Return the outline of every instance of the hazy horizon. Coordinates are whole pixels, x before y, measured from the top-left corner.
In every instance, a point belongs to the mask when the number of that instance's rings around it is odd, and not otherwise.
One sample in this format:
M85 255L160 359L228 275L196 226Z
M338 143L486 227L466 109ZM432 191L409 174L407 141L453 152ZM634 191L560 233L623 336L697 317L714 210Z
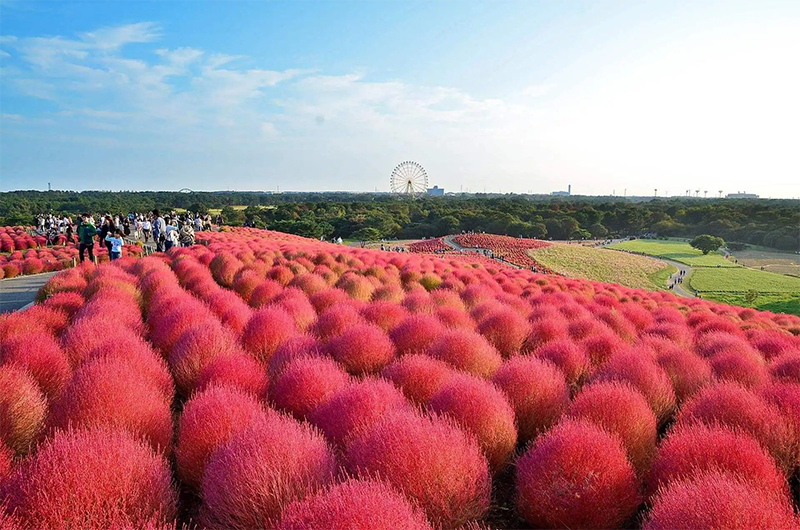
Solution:
M427 171L430 183L451 191L546 194L572 186L574 195L601 196L683 196L686 189L708 191L708 198L742 191L772 198L800 197L800 97L800 70L793 66L800 55L800 4L789 2L321 2L29 2L0 0L0 191L25 189L126 190L358 191L389 191L389 173L402 160L418 161Z

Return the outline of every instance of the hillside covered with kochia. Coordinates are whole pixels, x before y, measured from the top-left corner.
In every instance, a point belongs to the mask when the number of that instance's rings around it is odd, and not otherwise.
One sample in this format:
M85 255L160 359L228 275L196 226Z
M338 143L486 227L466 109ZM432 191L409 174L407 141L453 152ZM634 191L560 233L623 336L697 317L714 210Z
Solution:
M600 528L797 528L797 491L791 489L800 459L800 318L625 287L510 268L481 257L400 253L345 247L276 232L234 229L197 234L201 245L66 270L47 281L35 306L0 318L0 527L17 528L264 528Z

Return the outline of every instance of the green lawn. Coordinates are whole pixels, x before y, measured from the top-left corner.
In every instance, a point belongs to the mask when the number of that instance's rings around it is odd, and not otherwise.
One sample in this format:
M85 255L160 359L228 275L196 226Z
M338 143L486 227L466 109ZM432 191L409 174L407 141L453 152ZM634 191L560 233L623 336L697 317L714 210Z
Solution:
M617 283L628 287L652 290L664 288L668 276L678 270L674 266L647 257L599 248L584 247L580 245L562 244L557 243L547 247L527 251L530 257L547 268L569 277L583 278L595 281Z
M716 253L705 255L700 251L693 248L686 242L669 240L650 240L638 239L610 245L609 248L629 251L674 260L695 267L729 267L738 267L731 261L725 260L722 254Z
M763 271L743 268L698 268L693 271L688 280L690 288L697 289L703 298L732 305L751 307L761 310L794 314L800 315L800 278ZM755 291L759 294L752 303L745 301L746 292L751 290Z

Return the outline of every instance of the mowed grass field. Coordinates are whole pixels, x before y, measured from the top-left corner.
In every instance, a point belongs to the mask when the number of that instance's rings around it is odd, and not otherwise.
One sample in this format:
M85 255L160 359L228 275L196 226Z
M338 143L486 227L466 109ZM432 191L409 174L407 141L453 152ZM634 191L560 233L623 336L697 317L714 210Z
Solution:
M698 268L693 271L689 278L689 286L699 292L703 298L734 305L753 307L757 309L796 314L800 315L800 278L764 271L742 268ZM746 293L751 290L757 292L758 296L752 301L746 301Z
M579 245L563 244L553 244L552 246L528 251L530 257L543 265L559 273L569 277L583 278L595 281L616 283L633 288L641 288L650 290L663 289L669 275L676 272L677 268L664 262L646 257L599 248L592 248Z
M746 250L734 252L734 256L739 262L747 267L758 268L763 267L767 271L782 274L786 274L800 277L800 255L787 252L780 252L755 248Z
M650 240L636 239L638 240L627 241L611 245L607 248L623 250L645 254L651 256L674 260L695 267L715 267L719 265L723 267L737 267L732 261L726 260L721 253L711 253L705 255L700 251L693 248L686 242L666 240Z

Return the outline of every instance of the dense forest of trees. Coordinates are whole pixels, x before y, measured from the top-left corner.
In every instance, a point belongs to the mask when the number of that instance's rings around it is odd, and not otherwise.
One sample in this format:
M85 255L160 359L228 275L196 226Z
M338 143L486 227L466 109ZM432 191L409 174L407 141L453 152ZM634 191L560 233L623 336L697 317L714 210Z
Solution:
M0 221L3 225L31 224L38 213L124 212L179 208L202 212L220 208L227 224L239 225L247 222L256 226L312 237L375 238L421 238L475 230L507 235L552 239L580 239L594 237L638 235L652 231L664 236L691 237L706 233L721 237L727 241L749 243L787 250L798 250L800 246L800 200L742 200L685 198L640 200L606 197L561 197L506 195L477 195L466 197L425 197L414 200L402 199L386 194L313 193L191 192L24 192L0 193ZM249 206L243 210L234 210L233 205Z

